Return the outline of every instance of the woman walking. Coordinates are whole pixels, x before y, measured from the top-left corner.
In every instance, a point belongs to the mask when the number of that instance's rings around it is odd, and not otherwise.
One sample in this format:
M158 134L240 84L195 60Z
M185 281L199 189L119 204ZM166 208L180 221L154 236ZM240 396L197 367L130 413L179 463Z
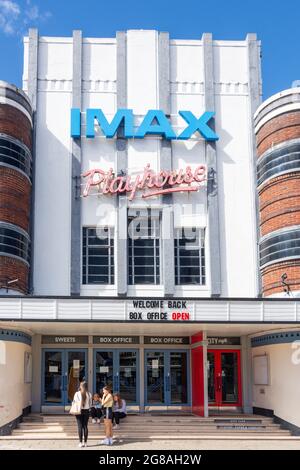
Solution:
M124 419L127 415L126 410L126 402L125 400L121 398L120 393L114 393L113 398L114 402L113 411L113 429L118 429L119 427L120 419Z
M88 431L89 410L90 410L92 403L92 396L88 389L87 382L80 382L80 389L75 394L73 400L73 404L79 408L80 406L80 414L76 414L77 425L78 429L79 442L78 447L87 447Z
M105 439L101 441L101 444L106 445L111 445L113 444L112 435L113 437L112 426L112 422L113 410L112 412L113 404L113 398L111 389L107 386L106 385L103 389L102 403L104 419L105 435Z

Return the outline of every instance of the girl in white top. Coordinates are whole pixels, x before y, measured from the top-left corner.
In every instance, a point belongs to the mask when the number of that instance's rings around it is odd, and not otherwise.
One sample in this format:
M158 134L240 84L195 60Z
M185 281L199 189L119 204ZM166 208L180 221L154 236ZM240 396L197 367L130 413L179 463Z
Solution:
M91 407L92 401L92 396L88 389L87 382L81 382L79 391L76 392L74 396L73 401L77 402L81 402L81 414L76 416L77 424L78 428L79 442L79 447L87 447L88 429L89 411ZM84 437L84 442L82 441Z

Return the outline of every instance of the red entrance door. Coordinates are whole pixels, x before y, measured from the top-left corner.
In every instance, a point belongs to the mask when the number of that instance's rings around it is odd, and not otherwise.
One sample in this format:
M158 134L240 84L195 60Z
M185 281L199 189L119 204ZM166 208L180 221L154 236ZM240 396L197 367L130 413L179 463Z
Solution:
M240 350L230 350L208 350L207 357L208 381L208 404L211 406L242 406L241 391L241 378L240 355Z

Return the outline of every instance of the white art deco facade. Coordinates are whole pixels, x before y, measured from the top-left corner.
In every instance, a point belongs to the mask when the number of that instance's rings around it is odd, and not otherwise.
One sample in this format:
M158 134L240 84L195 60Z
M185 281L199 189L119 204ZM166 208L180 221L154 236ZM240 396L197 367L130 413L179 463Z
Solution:
M0 189L9 187L8 198L21 187L18 201L28 199L28 208L19 203L9 215L0 204L1 257L0 340L0 380L10 384L10 393L0 397L5 412L0 423L4 432L17 421L24 411L67 413L72 395L82 377L89 381L90 390L98 390L107 382L124 395L130 409L146 412L153 410L187 410L205 417L216 408L238 412L271 412L294 427L300 427L300 415L291 410L300 386L295 364L291 360L291 345L299 333L300 310L296 298L288 298L277 289L276 298L263 298L259 249L260 233L256 168L256 145L253 116L261 101L260 42L251 33L243 41L219 41L207 33L197 40L173 40L168 33L138 30L117 33L115 38L83 38L81 31L73 31L73 37L40 37L35 29L24 40L23 92L3 83L0 88L0 133L5 142L0 160ZM287 380L279 392L276 383L283 369ZM291 400L283 406L281 396L288 392ZM276 367L278 347L284 353ZM289 379L294 381L294 392L289 392ZM257 379L259 366L266 372Z

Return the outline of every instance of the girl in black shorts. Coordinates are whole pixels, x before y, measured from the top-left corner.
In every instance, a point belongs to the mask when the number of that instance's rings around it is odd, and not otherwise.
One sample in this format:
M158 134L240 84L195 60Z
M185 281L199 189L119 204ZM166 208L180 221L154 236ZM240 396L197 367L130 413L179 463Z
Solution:
M113 443L112 437L113 435L112 427L113 409L113 398L111 389L107 386L106 385L103 389L102 403L104 420L105 434L105 438L101 443L101 444L106 445L112 445Z

